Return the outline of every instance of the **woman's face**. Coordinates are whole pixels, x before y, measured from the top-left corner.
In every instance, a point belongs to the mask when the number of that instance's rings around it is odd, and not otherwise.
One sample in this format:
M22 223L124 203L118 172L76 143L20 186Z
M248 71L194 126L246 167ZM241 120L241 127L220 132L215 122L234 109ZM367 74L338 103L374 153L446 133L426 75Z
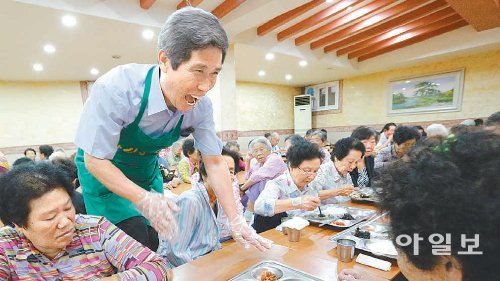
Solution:
M37 249L49 257L53 257L68 245L73 239L75 228L75 211L70 196L62 186L53 190L45 194L41 197L33 200L29 203L30 210L26 228L17 227L31 242Z
M396 127L394 126L390 126L389 129L384 131L384 133L386 136L387 137L388 137L394 134L394 132Z
M375 136L373 136L369 138L361 141L365 147L365 156L370 156L374 150L374 149L376 145L376 141Z
M323 148L324 144L319 135L314 135L310 138L310 142L312 143L316 143L321 148Z
M253 145L252 150L252 154L257 160L260 165L263 165L266 159L270 154L271 152L265 144L261 143L257 143Z
M300 188L304 187L314 180L316 176L321 164L321 160L317 157L316 159L303 161L298 167L294 168L290 168L290 172L293 180L296 185Z
M340 160L339 161L336 157L334 161L335 166L339 173L343 176L345 176L349 173L356 167L358 162L361 158L362 154L361 151L351 149L347 155L347 156Z
M194 164L198 164L200 160L200 155L198 150L196 148L195 151L191 154L189 154L189 160Z

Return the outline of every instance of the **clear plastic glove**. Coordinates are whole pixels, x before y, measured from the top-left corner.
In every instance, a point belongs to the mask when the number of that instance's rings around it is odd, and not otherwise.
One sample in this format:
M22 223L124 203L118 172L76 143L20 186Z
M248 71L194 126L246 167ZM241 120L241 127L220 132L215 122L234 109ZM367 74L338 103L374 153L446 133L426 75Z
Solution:
M351 269L343 269L338 275L338 280L341 281L368 281L372 279L370 277L366 272L362 271L358 271Z
M180 210L173 200L163 194L152 192L146 192L143 198L138 201L135 204L139 212L143 214L146 219L148 219L152 226L158 233L159 237L165 240L171 240L176 237L178 230L178 226L174 214Z
M267 251L265 250L270 249L273 243L271 240L264 238L256 233L254 229L248 225L244 217L242 215L238 216L230 222L231 232L232 230L232 235L235 240L236 241L241 244L246 248L248 248L252 245L262 252Z
M319 197L309 195L305 195L301 197L301 201L300 208L304 210L311 211L315 209L320 205L321 201Z

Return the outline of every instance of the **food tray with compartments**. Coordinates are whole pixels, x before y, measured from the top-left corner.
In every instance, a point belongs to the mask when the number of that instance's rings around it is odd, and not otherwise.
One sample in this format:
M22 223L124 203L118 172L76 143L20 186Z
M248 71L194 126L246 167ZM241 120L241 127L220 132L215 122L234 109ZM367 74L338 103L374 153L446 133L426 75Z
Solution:
M335 242L339 239L350 239L356 242L356 248L373 254L377 256L381 256L393 259L397 259L397 252L390 236L390 227L386 222L382 222L387 213L385 213L367 222L352 227L330 237L329 240Z
M349 195L350 199L354 202L371 203L377 203L379 200L378 194L381 190L381 188L369 187L366 187L362 188L358 189L360 190L356 190Z
M275 261L269 260L259 262L258 264L252 266L246 270L230 279L228 281L261 281L259 280L272 281L276 280L283 281L319 281L324 280L304 272L293 268L281 263ZM263 272L266 272L263 274L268 276L268 278L262 278Z
M317 223L321 225L328 225L333 226L339 228L348 228L359 223L360 222L369 218L374 215L377 211L369 209L350 207L346 207L330 204L326 205L322 205L321 208L323 217L321 217L318 209L308 212L303 212L300 216L312 222Z

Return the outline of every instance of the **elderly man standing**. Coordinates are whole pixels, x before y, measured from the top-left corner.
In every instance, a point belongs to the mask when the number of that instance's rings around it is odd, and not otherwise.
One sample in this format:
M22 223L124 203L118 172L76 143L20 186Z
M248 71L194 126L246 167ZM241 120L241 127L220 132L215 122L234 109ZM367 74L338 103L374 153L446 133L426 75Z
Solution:
M173 12L159 33L157 63L153 65L134 64L122 65L111 70L96 81L83 110L75 141L79 148L76 159L79 176L88 213L105 217L138 241L155 251L158 246L158 235L169 240L176 235L177 225L174 214L178 209L173 201L163 194L162 179L158 166L158 150L171 145L181 137L193 134L197 147L202 153L208 176L213 183L217 196L230 220L233 237L245 245L251 244L262 250L271 246L270 241L259 236L245 221L242 215L238 214L232 191L230 175L226 163L221 155L222 143L216 134L211 101L205 95L215 84L229 45L226 33L215 16L200 9L189 7Z

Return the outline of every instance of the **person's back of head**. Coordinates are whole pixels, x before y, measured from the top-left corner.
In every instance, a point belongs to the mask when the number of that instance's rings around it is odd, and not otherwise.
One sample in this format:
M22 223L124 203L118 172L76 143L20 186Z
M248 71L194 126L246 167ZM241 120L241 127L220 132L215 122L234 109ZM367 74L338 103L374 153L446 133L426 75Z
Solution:
M185 139L182 145L182 150L185 157L190 157L188 156L195 152L196 149L194 144L194 140L192 139Z
M454 270L459 272L462 278L456 277L452 280L474 281L479 280L497 280L499 275L500 261L497 256L500 246L497 240L500 221L500 189L498 189L498 176L500 172L500 139L492 132L480 130L449 137L439 145L419 144L402 159L396 161L385 170L378 185L383 187L380 205L383 211L389 211L392 234L396 246L399 250L398 259L406 269L405 275L410 280L418 280L423 273L428 275L449 273ZM439 256L434 254L434 246L429 240L433 237L445 237L450 235L449 246L450 256ZM416 234L421 239L405 246L397 242L402 235L414 238ZM479 248L468 248L463 238L473 239ZM464 254L459 251L469 250L482 252L478 255ZM418 243L418 253L414 253L414 243Z
M489 116L486 121L485 125L488 126L500 126L500 111L497 111Z
M39 156L41 160L48 160L48 158L54 151L53 147L49 145L41 145L39 148L40 156Z
M441 138L445 138L447 137L449 133L447 128L444 125L440 124L432 124L427 127L427 137L429 138L434 137Z
M351 137L355 138L361 141L366 140L367 140L373 137L376 138L377 136L377 131L374 129L370 127L366 126L359 126L351 133Z
M27 157L23 157L16 159L13 163L13 167L17 166L26 165L35 165L34 161L31 159Z
M476 126L483 126L484 124L484 120L480 118L476 118L478 119L474 119L475 125Z

